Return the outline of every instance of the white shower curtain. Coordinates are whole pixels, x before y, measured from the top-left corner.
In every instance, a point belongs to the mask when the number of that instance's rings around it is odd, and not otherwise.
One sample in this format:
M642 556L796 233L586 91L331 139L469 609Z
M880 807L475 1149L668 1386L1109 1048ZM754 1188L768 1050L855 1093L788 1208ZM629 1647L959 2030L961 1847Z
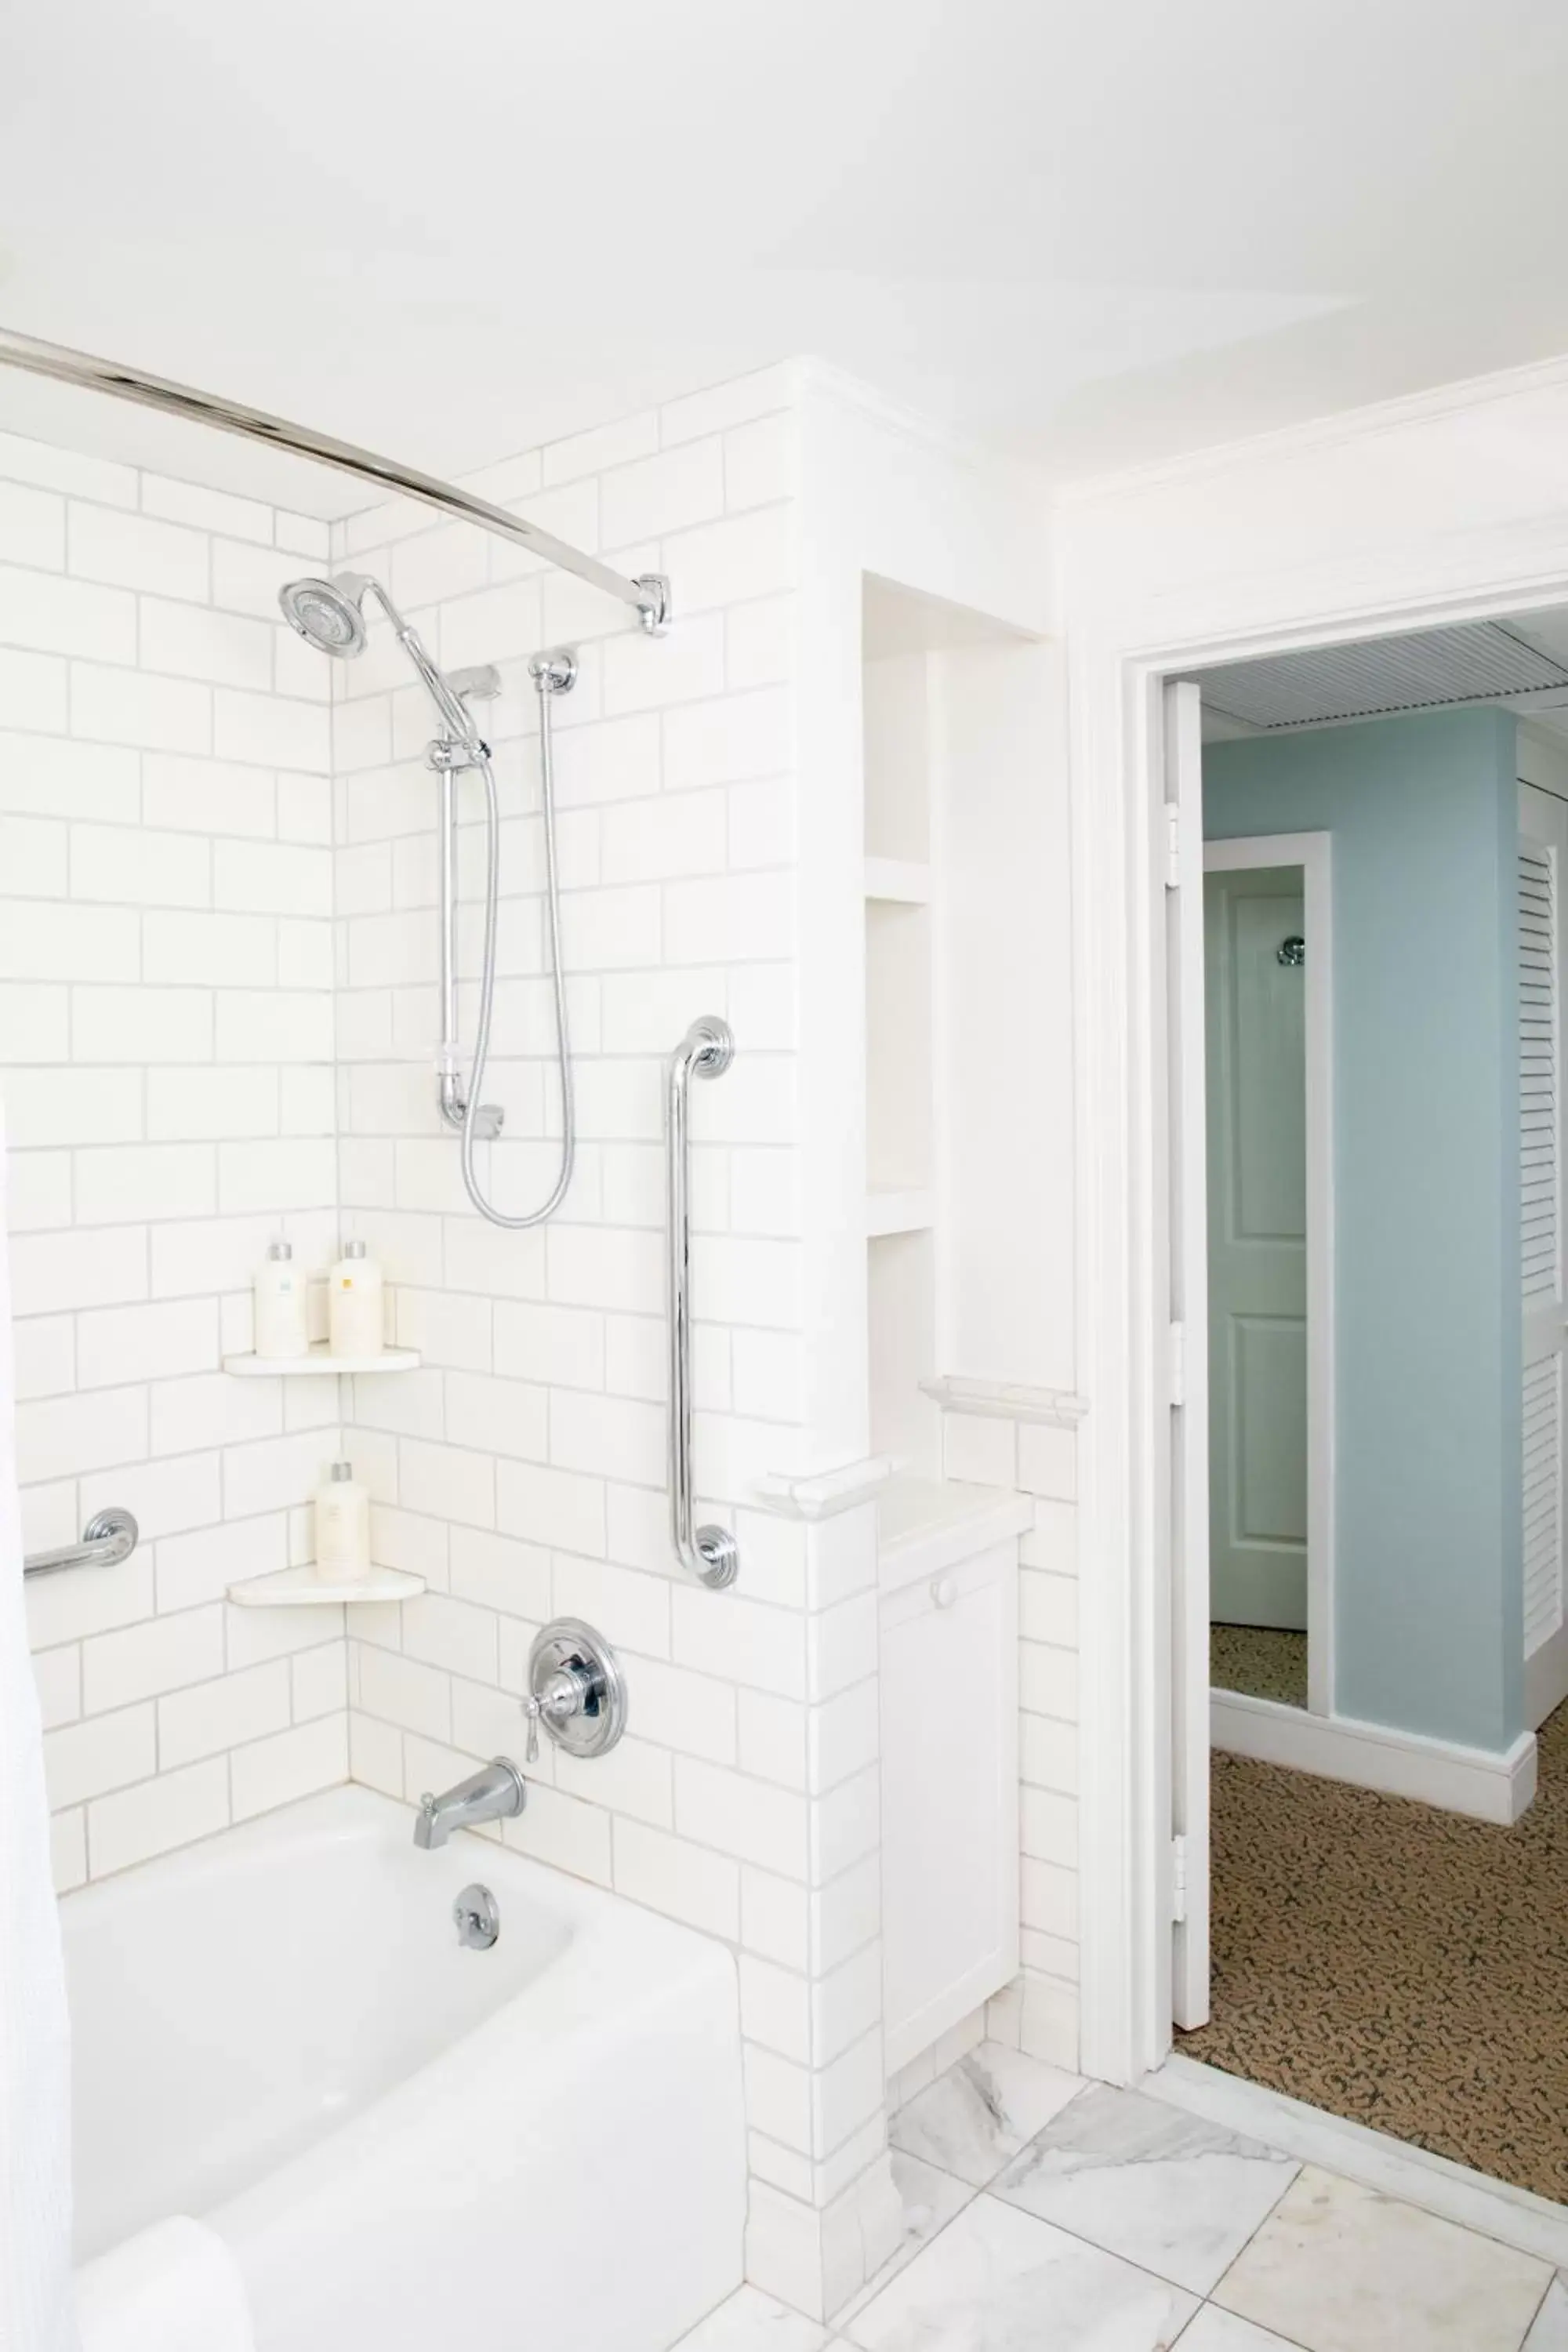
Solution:
M39 1713L26 1632L16 1455L12 1327L7 1255L4 1106L0 1101L0 2352L75 2352L77 2339L71 2304L68 2038L58 1923L51 1881Z

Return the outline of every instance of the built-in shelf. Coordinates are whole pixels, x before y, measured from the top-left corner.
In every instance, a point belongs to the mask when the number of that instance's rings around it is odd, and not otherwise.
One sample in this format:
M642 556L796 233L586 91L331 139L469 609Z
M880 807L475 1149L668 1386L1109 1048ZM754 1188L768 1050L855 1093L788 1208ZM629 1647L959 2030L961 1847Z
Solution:
M943 1479L900 1475L889 1480L878 1497L879 1580L884 1591L939 1573L999 1543L1014 1540L1033 1524L1033 1499L1015 1490Z
M231 1584L226 1591L229 1601L245 1607L324 1607L356 1602L404 1601L414 1598L426 1590L425 1579L416 1573L374 1566L353 1580L331 1580L320 1576L312 1565L274 1571Z
M418 1368L422 1360L417 1350L394 1348L363 1355L333 1355L328 1343L319 1341L303 1356L292 1358L262 1358L252 1352L224 1357L222 1369L232 1376L248 1378L288 1377L317 1377L339 1374L355 1375L409 1372Z
M866 1229L868 1239L931 1230L934 1223L933 1195L922 1189L875 1189L867 1195Z
M863 591L862 688L864 805L863 863L866 1024L867 1360L870 1450L914 1473L941 1468L941 1415L920 1384L936 1371L936 1202L931 1181L939 1164L935 1083L935 848L932 821L935 698L928 656L923 603L890 583L868 579Z
M931 897L931 868L927 863L878 856L866 857L864 888L867 898L882 901L921 905L929 903Z

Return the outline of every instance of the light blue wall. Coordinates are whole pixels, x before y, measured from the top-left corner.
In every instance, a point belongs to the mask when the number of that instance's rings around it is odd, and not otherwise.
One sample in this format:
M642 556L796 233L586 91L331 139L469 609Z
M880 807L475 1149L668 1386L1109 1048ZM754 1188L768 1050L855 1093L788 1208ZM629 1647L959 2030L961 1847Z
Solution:
M1205 754L1205 832L1212 838L1316 830L1331 834L1335 1141L1337 1561L1335 1712L1488 1749L1503 1749L1522 1728L1520 1305L1515 938L1517 774L1514 719L1478 709L1209 746Z

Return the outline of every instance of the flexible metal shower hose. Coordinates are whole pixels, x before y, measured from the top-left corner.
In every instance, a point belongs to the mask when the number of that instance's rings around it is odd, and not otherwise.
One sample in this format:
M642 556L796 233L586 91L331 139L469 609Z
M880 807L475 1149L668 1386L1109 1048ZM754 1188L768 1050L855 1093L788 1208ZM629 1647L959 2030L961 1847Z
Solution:
M483 1193L474 1168L475 1120L482 1098L493 1008L498 917L500 843L498 793L492 763L488 754L479 759L486 801L487 857L482 966L476 1035L460 1137L460 1164L465 1187L475 1208L496 1226L515 1231L541 1224L552 1216L566 1194L574 1172L575 1150L574 1101L561 940L560 896L555 824L552 713L552 694L543 683L536 681L540 711L540 761L546 878L546 906L563 1121L561 1163L554 1186L539 1208L513 1215L498 1209Z

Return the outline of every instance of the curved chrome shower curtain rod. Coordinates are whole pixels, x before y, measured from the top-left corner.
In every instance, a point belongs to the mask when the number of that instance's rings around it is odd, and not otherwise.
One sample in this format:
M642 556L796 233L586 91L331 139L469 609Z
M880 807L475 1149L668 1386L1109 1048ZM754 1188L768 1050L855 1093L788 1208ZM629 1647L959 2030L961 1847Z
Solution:
M124 365L0 328L0 365L97 392L313 458L393 493L405 495L521 545L637 610L645 632L660 635L669 617L668 582L660 574L647 574L629 579L534 524L457 487L346 442L268 414Z

